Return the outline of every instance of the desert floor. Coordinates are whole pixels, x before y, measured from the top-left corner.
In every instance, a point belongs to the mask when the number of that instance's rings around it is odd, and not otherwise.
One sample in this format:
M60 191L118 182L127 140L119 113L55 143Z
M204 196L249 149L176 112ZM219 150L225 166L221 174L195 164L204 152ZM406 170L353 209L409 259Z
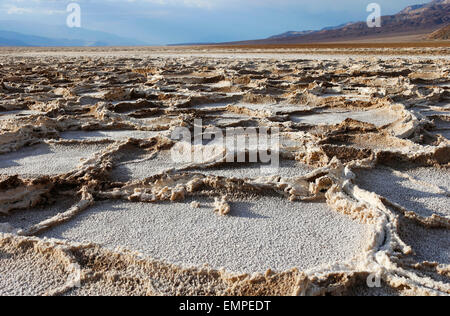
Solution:
M450 295L450 49L448 45L354 46L268 47L174 47L134 48L0 48L0 295ZM242 135L245 145L235 147L210 136L211 131L221 132L240 127L259 134ZM179 128L206 138L194 144L172 137ZM249 161L259 149L279 159L279 168L269 168L260 154L255 161ZM260 144L264 128L270 130L271 144ZM203 152L201 159L176 160L173 153L183 153L185 159ZM240 155L245 161L235 162Z

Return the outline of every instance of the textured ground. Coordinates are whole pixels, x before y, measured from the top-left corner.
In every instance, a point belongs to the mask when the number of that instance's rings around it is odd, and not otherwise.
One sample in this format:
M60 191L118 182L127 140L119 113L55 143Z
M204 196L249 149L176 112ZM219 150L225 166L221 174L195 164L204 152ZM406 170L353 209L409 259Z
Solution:
M412 56L394 56L395 50L380 51L383 57L369 56L365 49L359 56L337 55L325 50L319 55L289 52L262 52L182 50L174 49L102 52L98 50L56 51L2 49L0 58L0 295L121 295L421 295L450 295L450 80L450 62L447 48L408 48L401 52ZM280 168L274 173L262 173L260 163L174 163L169 152L179 144L169 136L176 127L194 128L194 119L202 119L204 127L270 127L280 129ZM369 288L366 280L371 274L381 279L381 287Z

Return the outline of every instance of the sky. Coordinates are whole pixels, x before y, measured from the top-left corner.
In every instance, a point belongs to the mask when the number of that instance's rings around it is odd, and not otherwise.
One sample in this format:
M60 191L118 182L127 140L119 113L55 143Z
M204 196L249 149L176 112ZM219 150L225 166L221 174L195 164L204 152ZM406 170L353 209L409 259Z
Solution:
M147 44L160 45L182 43L222 42L264 38L289 31L315 30L348 22L365 20L370 13L366 12L367 5L373 2L380 4L383 15L394 14L409 5L425 3L429 0L269 0L76 0L0 0L0 21L14 21L53 25L57 27L66 27L66 19L69 14L66 10L68 4L75 2L79 4L81 9L81 24L82 28L107 32L124 37L136 39Z

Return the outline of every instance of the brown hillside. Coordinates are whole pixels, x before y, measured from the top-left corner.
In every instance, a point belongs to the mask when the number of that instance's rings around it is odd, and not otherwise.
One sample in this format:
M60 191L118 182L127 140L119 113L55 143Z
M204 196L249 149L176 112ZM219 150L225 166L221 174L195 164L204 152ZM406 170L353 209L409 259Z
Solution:
M450 24L434 32L428 36L428 39L433 40L449 40L450 38Z

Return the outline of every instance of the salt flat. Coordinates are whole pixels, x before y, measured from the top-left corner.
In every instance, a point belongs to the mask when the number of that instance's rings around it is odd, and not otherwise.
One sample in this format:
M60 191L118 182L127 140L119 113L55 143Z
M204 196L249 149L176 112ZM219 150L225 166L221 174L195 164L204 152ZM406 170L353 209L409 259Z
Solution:
M0 294L63 295L405 295L450 295L449 262L450 122L448 118L450 61L448 48L405 47L401 48L286 49L282 48L250 49L236 48L154 47L150 48L46 49L34 48L0 49L2 85L0 111ZM210 139L209 128L224 134L233 127L256 131L237 147ZM207 137L195 145L206 154L202 160L176 161L171 150L188 146L198 130ZM268 174L260 152L278 156L280 165ZM257 141L266 129L280 140L278 146ZM382 288L367 288L367 275L381 275ZM182 139L170 137L179 128L188 136ZM225 161L241 153L246 162ZM192 157L192 147L182 158ZM256 161L249 158L258 151Z

